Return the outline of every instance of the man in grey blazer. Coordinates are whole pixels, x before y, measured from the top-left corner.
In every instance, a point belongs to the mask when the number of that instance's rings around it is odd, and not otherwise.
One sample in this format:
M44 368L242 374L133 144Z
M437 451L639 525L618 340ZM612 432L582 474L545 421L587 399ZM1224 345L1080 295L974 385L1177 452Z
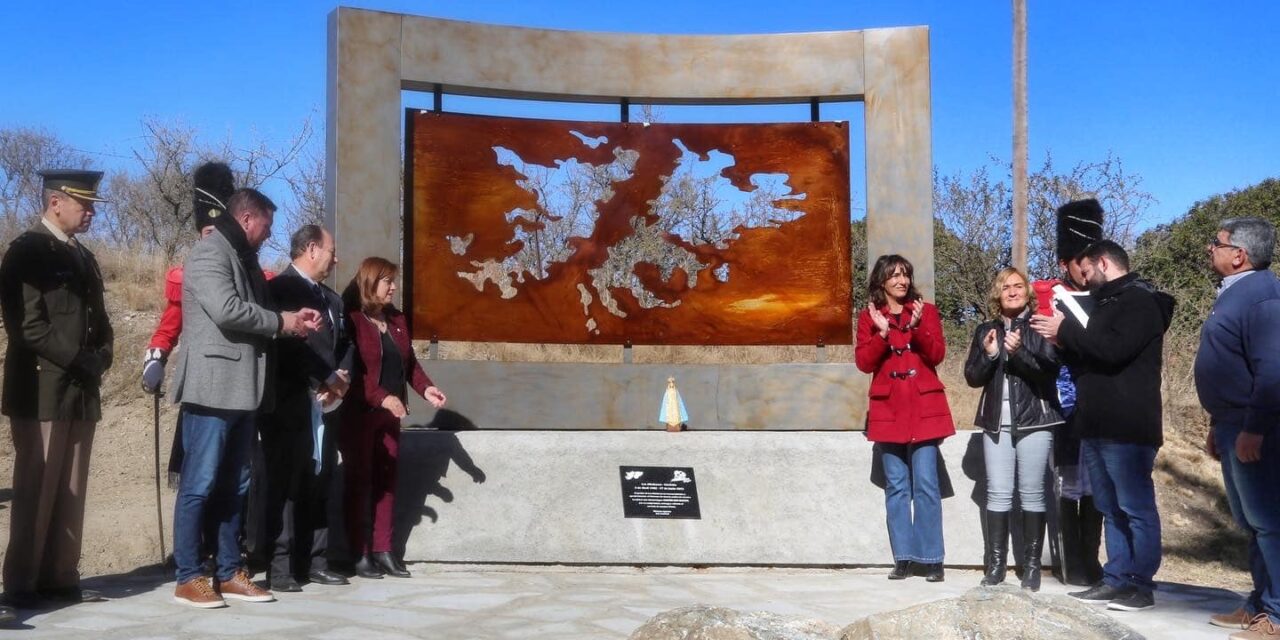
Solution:
M271 593L254 584L244 569L237 540L249 481L249 456L255 434L255 414L272 399L270 353L273 339L280 334L303 335L319 327L320 313L310 308L280 314L272 310L265 279L257 260L257 250L269 236L276 206L265 196L253 189L236 190L227 203L227 214L214 220L215 231L195 245L185 263L182 298L184 337L173 384L173 401L183 405L183 443L185 452L174 516L174 556L177 567L175 601L199 608L226 607L225 598L264 603L275 600ZM204 517L217 522L216 575L206 577L199 558Z

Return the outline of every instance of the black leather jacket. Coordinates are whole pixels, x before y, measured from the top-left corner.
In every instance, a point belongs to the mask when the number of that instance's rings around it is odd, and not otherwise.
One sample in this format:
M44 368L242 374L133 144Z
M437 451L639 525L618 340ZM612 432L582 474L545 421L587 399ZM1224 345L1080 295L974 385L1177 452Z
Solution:
M1055 381L1061 364L1056 349L1028 326L1029 310L1013 320L1012 329L1020 330L1022 345L1011 357L1004 349L1005 326L1001 319L984 322L976 328L965 365L964 373L967 383L973 388L984 387L979 402L974 424L989 432L999 431L1004 380L1008 378L1011 414L1011 428L1016 432L1030 431L1063 423ZM1001 353L994 359L988 356L983 347L983 337L994 327Z

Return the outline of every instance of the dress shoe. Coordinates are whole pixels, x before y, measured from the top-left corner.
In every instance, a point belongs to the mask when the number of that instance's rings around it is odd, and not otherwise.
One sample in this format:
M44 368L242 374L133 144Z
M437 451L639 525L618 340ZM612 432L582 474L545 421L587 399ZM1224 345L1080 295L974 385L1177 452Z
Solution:
M17 618L16 612L11 607L0 605L0 623L4 623L12 621Z
M33 591L21 591L19 592L5 592L4 598L5 603L11 607L22 610L36 610L41 609L47 605L39 594Z
M350 582L343 576L325 569L323 570L314 570L309 573L307 577L308 581L314 584L329 585L346 585Z
M391 552L376 552L371 555L372 560L388 575L400 578L407 578L412 577L410 573L400 560L394 556Z
M354 565L355 573L360 577L370 579L380 579L384 577L384 573L374 561L367 554L362 556Z
M910 561L895 561L894 567L888 575L888 579L893 580L902 580L907 578L910 574Z
M924 565L924 576L927 582L943 582L945 579L944 569L942 563L932 563Z
M106 601L104 597L97 591L82 588L78 586L45 589L39 590L39 596L48 602L58 604L74 604Z
M301 592L302 588L298 581L288 574L283 576L271 576L269 582L271 592Z

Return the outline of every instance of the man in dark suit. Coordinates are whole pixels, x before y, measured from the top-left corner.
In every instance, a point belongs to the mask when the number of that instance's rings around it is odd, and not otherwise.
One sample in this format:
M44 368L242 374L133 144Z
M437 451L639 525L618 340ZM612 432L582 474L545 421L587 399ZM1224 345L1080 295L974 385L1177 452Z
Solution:
M47 602L77 602L99 600L98 594L80 588L78 571L90 453L96 425L101 416L99 385L113 358L113 330L105 310L103 279L94 255L75 237L89 229L99 198L95 189L103 174L95 171L59 170L43 172L44 210L39 222L12 242L0 265L0 305L8 338L3 387L3 413L10 417L15 452L12 509L9 541L3 569L4 588L10 603L20 608L35 608Z
M269 575L273 592L300 592L300 582L329 585L347 584L345 577L329 571L326 556L328 544L327 505L330 480L336 460L337 413L329 413L347 390L352 357L351 343L345 327L341 297L323 283L336 263L334 237L320 226L308 224L292 234L290 251L291 265L268 284L278 310L287 311L310 308L320 310L320 329L304 337L281 338L278 342L279 363L276 372L276 400L274 410L262 417L259 427L266 465L268 541L274 539Z

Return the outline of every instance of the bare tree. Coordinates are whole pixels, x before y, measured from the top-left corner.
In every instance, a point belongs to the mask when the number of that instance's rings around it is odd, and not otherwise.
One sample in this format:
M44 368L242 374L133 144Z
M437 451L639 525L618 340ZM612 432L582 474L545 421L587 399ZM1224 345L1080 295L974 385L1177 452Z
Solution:
M950 176L935 175L935 261L939 286L939 310L956 323L985 318L987 289L996 270L1013 264L1011 235L1013 191L1005 174L995 179L992 172L1007 173L1009 165L993 157L988 166ZM1126 171L1121 160L1112 154L1097 162L1081 162L1061 173L1054 165L1051 155L1047 155L1042 165L1028 176L1028 275L1034 279L1058 276L1056 253L1056 209L1066 202L1084 197L1097 197L1106 212L1104 234L1122 245L1132 246L1134 230L1155 199L1141 188L1142 178Z
M203 142L195 128L181 123L152 118L142 120L143 133L141 145L131 151L137 170L112 174L106 186L110 202L103 207L105 234L110 241L127 246L154 246L169 262L173 261L198 238L194 227L192 174L199 164L212 160L224 161L232 166L238 186L258 188L280 184L288 189L289 198L282 198L282 211L277 214L276 228L286 232L274 234L269 250L285 254L288 234L296 225L323 220L324 158L314 149L314 129L310 118L304 121L297 132L282 145L275 145L262 138L255 139L247 147L236 147L229 139L215 143Z
M52 168L90 168L92 164L88 156L76 150L47 130L27 127L0 128L0 240L8 240L27 227L43 209L40 170Z

